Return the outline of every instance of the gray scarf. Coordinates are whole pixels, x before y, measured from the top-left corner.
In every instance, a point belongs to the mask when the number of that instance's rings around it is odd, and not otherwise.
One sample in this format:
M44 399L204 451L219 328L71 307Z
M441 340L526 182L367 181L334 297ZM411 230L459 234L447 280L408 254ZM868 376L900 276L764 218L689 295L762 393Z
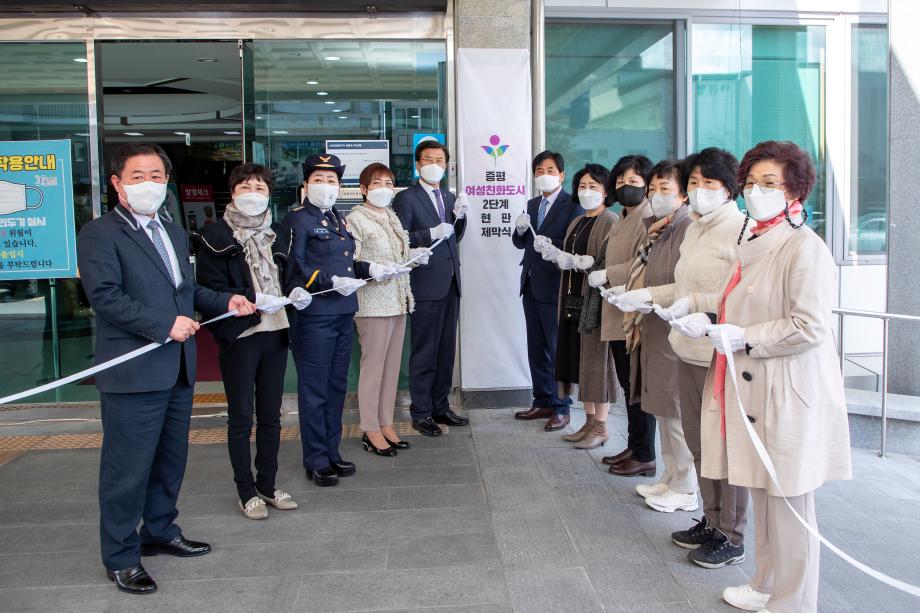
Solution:
M261 215L256 217L248 216L241 211L231 202L227 207L223 218L230 228L236 241L242 246L245 259L250 269L255 291L261 293L277 296L282 296L279 271L277 266L273 259L271 248L276 236L271 228L272 218L271 212L269 208Z

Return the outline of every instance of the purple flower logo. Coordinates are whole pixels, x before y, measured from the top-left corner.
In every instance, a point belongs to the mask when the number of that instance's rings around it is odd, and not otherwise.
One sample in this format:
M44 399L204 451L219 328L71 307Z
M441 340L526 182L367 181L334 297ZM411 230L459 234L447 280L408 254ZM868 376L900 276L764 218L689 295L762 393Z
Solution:
M507 144L501 144L501 137L493 134L489 140L491 146L487 145L482 146L483 150L492 158L496 166L497 164L498 158L505 154L509 147Z

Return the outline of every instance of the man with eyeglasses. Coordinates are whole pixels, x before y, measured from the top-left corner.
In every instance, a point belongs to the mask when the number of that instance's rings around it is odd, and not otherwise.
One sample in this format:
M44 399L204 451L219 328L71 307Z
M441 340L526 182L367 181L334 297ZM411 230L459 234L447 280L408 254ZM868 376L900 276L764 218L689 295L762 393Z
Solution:
M428 264L415 267L410 276L412 292L415 298L415 310L410 317L410 386L412 427L424 436L440 436L443 432L439 425L466 426L469 418L456 414L448 404L452 381L461 289L458 244L466 229L468 205L464 196L457 197L440 187L449 159L448 148L440 142L429 140L420 142L415 151L415 163L420 179L414 186L401 192L395 197L393 208L410 238L410 248L429 247L440 239L444 239L431 255Z

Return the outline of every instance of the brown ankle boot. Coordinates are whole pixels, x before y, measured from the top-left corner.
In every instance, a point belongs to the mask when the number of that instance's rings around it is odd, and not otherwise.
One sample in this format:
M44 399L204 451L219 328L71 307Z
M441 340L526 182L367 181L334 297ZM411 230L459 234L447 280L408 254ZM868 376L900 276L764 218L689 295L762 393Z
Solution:
M593 415L587 415L585 424L580 429L573 433L567 434L561 436L562 440L569 442L578 442L584 439L592 429L595 421Z
M604 445L609 438L606 427L606 421L595 420L594 424L590 433L574 445L575 448L580 449L590 449Z

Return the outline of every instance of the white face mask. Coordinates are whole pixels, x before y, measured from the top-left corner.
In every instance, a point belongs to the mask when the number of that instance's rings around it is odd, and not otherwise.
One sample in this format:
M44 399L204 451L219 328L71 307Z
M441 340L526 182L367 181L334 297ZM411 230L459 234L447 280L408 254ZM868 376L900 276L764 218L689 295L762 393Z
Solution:
M339 187L328 183L309 183L307 192L309 201L320 209L324 211L331 209L336 202L339 192Z
M234 197L234 203L237 209L246 215L253 217L262 215L268 207L269 201L269 196L256 192L250 192Z
M43 201L43 193L37 188L16 183L0 180L0 215L4 215L21 212L30 209L35 209L40 207ZM27 205L27 194L26 190L33 190L39 193L39 199L38 203L31 206Z
M424 166L419 169L419 173L422 179L431 184L439 183L442 179L446 170L437 164L429 164Z
M548 193L557 189L560 184L560 177L557 175L544 174L535 177L534 182L535 188L541 192Z
M146 181L136 184L123 184L128 203L133 211L139 214L146 215L150 215L156 212L164 202L167 192L167 184L150 181Z
M604 195L599 192L588 189L586 190L582 190L578 192L578 197L580 205L587 211L595 210L603 203Z
M682 204L677 196L673 194L668 195L655 193L651 195L650 204L653 214L656 218L661 219L667 216L676 210Z
M377 188L368 190L366 197L368 203L378 208L385 208L389 206L394 196L395 190L391 188Z
M769 192L764 192L759 185L755 184L753 188L744 192L744 195L746 208L751 217L757 221L767 221L779 215L786 207L785 195L784 191L776 189Z
M728 201L728 195L727 190L723 187L716 190L711 190L699 187L697 189L688 193L689 203L692 210L702 216L709 214L719 208Z

